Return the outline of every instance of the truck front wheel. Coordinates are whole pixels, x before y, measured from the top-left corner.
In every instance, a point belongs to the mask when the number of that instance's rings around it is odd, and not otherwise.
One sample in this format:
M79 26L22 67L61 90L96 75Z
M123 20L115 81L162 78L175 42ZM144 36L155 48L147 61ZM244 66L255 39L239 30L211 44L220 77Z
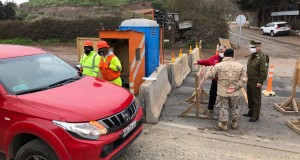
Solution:
M19 150L16 155L15 160L58 160L57 156L56 155L50 146L40 139L35 139L31 141L22 146Z

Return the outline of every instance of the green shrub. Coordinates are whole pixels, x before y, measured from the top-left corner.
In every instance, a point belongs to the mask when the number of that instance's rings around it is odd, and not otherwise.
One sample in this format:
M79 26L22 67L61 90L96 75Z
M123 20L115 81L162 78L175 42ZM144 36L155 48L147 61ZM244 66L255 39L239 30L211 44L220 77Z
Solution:
M31 40L23 38L16 38L12 39L0 39L0 44L18 44L22 45L27 44L32 44L33 42Z
M99 30L103 28L108 29L117 29L123 20L122 18L116 17L104 17L101 19L95 19L73 20L59 20L46 18L39 20L31 22L27 21L0 21L0 39L6 39L23 38L30 39L34 41L49 40L56 42L68 42L73 40L77 37L99 37Z
M196 47L196 42L192 41L189 41L185 43L184 48L189 50L190 48L191 45L193 49L194 48Z
M164 42L164 48L167 49L172 49L172 45L171 42Z
M44 40L34 41L30 39L22 38L14 38L12 39L0 39L0 44L17 44L21 45L32 44L38 43L39 44L52 44L58 43L62 42L58 39L48 39ZM74 43L76 42L74 41L73 41Z
M227 23L226 23L225 19L219 17L207 16L198 16L198 19L193 21L193 28L189 30L183 31L180 32L181 36L181 38L185 40L190 40L188 41L196 43L194 42L201 40L203 41L203 46L208 47L209 47L210 44L215 45L216 45L219 40L219 38L228 38L229 36L229 31L228 33L229 27Z

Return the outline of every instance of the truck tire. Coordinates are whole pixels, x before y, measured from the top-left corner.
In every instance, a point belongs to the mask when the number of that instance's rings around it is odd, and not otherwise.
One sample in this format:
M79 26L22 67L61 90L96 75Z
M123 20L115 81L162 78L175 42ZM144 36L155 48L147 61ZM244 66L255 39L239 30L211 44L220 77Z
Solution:
M35 139L31 141L22 146L18 151L16 155L15 160L58 160L57 156L56 155L50 146L40 139Z

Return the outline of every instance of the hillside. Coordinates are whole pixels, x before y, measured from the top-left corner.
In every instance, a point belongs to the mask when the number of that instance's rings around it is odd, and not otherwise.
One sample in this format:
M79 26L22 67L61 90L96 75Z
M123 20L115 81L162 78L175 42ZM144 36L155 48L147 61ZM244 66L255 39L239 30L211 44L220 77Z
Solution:
M24 4L20 5L19 9L20 17L26 20L36 20L44 18L67 19L65 20L72 19L77 19L96 18L107 17L111 16L116 17L121 17L128 18L134 14L130 11L151 8L151 1L135 2L136 1L140 1L142 0L49 0L44 2L44 0L30 0L29 2ZM100 1L106 2L104 4L100 4ZM95 4L95 1L98 1L99 4ZM92 4L91 1L94 1Z
M90 6L97 5L114 6L118 6L127 4L131 3L142 2L148 1L146 0L46 0L48 1L42 0L29 0L29 1L26 5L35 7L38 6L46 6L44 5L51 6L67 5L82 6L86 6L86 5Z

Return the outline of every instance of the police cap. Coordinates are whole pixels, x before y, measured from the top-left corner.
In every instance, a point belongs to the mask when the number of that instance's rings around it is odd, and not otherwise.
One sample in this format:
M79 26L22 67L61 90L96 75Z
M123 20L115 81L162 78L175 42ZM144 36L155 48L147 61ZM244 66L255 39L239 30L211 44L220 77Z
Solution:
M263 42L260 41L250 40L250 44L253 45L261 44Z

